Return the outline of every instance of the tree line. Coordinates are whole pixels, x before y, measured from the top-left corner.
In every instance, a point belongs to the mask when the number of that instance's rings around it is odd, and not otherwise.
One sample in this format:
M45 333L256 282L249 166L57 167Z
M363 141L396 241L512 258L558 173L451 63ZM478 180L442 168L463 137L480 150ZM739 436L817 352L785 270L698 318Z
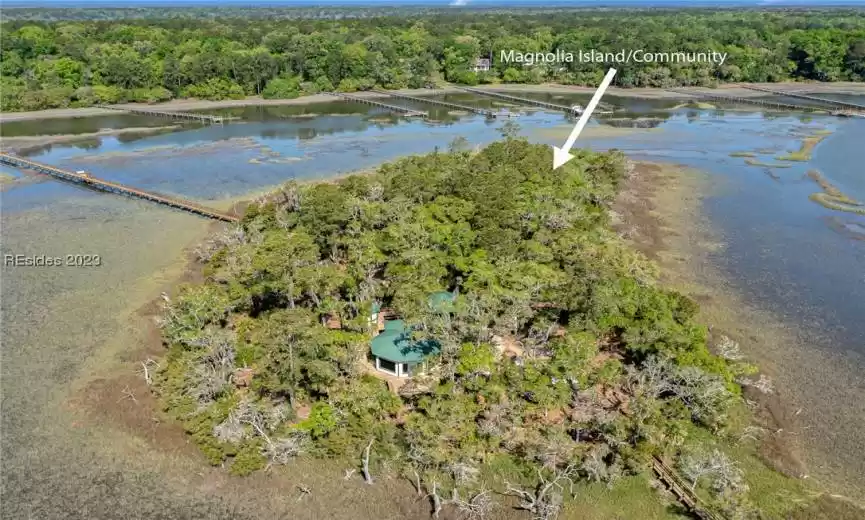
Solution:
M865 13L854 10L790 11L603 11L581 10L553 12L477 12L417 14L365 18L313 19L188 18L54 21L8 20L3 23L0 38L3 111L30 110L132 101L153 102L182 97L222 99L259 95L269 98L286 98L328 90L420 88L442 80L461 84L554 82L578 85L597 85L608 65L579 62L528 67L498 61L500 50L534 52L639 49L649 52L720 52L730 54L723 66L711 64L634 63L618 65L617 86L630 87L710 86L725 82L771 82L791 80L865 81ZM494 56L491 71L473 71L477 58Z
M451 151L411 157L381 166L377 172L329 183L288 185L250 206L241 224L216 235L197 250L207 281L186 287L166 305L161 327L169 351L154 370L153 384L168 415L181 422L212 463L239 475L288 463L300 456L323 458L356 467L369 483L384 475L406 477L434 509L455 508L468 518L496 518L491 491L512 495L537 519L554 519L578 483L603 482L613 487L622 478L646 472L654 455L671 456L697 493L734 518L757 517L763 490L752 490L732 448L746 424L740 385L749 384L753 368L742 361L736 343L724 339L713 356L706 328L695 321L696 303L657 284L655 267L612 232L610 207L620 182L634 170L621 153L577 152L577 159L553 172L548 147L530 144L505 127L507 138L476 152L464 151L465 141L455 140ZM371 316L379 307L392 308L410 326L415 340L433 340L441 347L427 357L427 369L395 394L370 366ZM429 295L445 290L457 295L445 309L429 304Z

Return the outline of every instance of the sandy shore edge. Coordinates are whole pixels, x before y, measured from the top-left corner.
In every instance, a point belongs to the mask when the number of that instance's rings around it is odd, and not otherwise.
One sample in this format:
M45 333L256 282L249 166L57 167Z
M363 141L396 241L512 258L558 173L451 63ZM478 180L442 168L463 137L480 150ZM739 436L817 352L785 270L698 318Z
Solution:
M759 398L758 422L775 426L763 440L761 455L778 471L798 478L813 477L820 489L831 490L832 497L865 507L861 494L864 484L861 459L850 455L843 447L854 441L840 437L859 434L842 430L843 414L837 413L838 402L831 388L855 378L844 367L843 356L832 356L812 349L800 326L746 299L717 266L710 256L726 248L724 239L703 210L704 201L725 190L723 181L705 172L673 163L638 161L640 175L623 186L615 208L619 219L616 229L627 234L629 242L661 267L661 284L691 297L700 304L699 321L709 327L713 336L725 335L740 343L744 354L775 382L775 392ZM810 381L806 392L794 389L805 381ZM827 372L834 374L837 380L825 377ZM836 438L825 432L837 430Z

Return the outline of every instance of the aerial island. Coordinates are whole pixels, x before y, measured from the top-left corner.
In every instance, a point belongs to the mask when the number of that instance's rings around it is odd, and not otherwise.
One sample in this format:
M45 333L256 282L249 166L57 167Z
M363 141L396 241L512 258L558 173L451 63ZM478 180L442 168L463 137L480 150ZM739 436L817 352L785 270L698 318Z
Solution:
M121 7L4 5L0 36L0 194L2 198L0 517L18 520L286 520L687 520L862 520L865 440L865 217L865 9L816 5L698 8L652 3L628 8L456 0L453 5L261 5L180 0L174 7L138 1Z
M765 497L753 489L737 457L753 457L737 442L749 425L740 385L760 385L730 338L714 339L724 357L710 353L708 329L695 321L696 302L656 284L655 267L611 229L611 202L634 167L620 152L580 152L577 161L552 171L549 148L510 136L481 150L438 152L385 164L372 174L350 176L334 182L290 183L250 206L241 224L221 232L197 250L207 281L188 286L166 304L162 328L169 350L154 384L167 413L181 421L211 462L241 475L306 457L341 460L372 484L385 473L410 479L420 495L431 497L433 514L451 506L475 518L492 517L499 495L511 496L535 518L554 519L580 482L615 483L627 477L646 478L654 464L671 464L687 478L687 487L712 509L738 515L757 513Z

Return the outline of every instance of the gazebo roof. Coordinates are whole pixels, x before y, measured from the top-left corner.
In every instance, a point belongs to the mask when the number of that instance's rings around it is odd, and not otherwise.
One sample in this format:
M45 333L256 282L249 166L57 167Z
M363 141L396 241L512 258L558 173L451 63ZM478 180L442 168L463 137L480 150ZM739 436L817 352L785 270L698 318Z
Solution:
M420 362L424 357L440 352L440 344L434 340L428 339L416 341L412 339L412 332L402 320L391 320L386 322L384 331L371 340L371 351L374 356L397 363L412 362Z
M448 291L439 291L431 294L428 298L428 304L434 311L441 312L451 312L453 309L454 303L456 299L456 294Z

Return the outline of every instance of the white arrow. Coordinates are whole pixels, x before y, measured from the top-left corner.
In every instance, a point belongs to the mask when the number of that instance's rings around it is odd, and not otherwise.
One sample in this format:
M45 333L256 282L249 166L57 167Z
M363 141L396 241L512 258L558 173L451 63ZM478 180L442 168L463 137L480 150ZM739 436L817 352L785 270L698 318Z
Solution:
M573 146L576 140L586 125L592 113L612 81L617 71L611 68L607 73L601 84L593 96L585 110L580 116L576 124L564 144L562 148L553 146L553 169L557 169L575 157L568 152Z

